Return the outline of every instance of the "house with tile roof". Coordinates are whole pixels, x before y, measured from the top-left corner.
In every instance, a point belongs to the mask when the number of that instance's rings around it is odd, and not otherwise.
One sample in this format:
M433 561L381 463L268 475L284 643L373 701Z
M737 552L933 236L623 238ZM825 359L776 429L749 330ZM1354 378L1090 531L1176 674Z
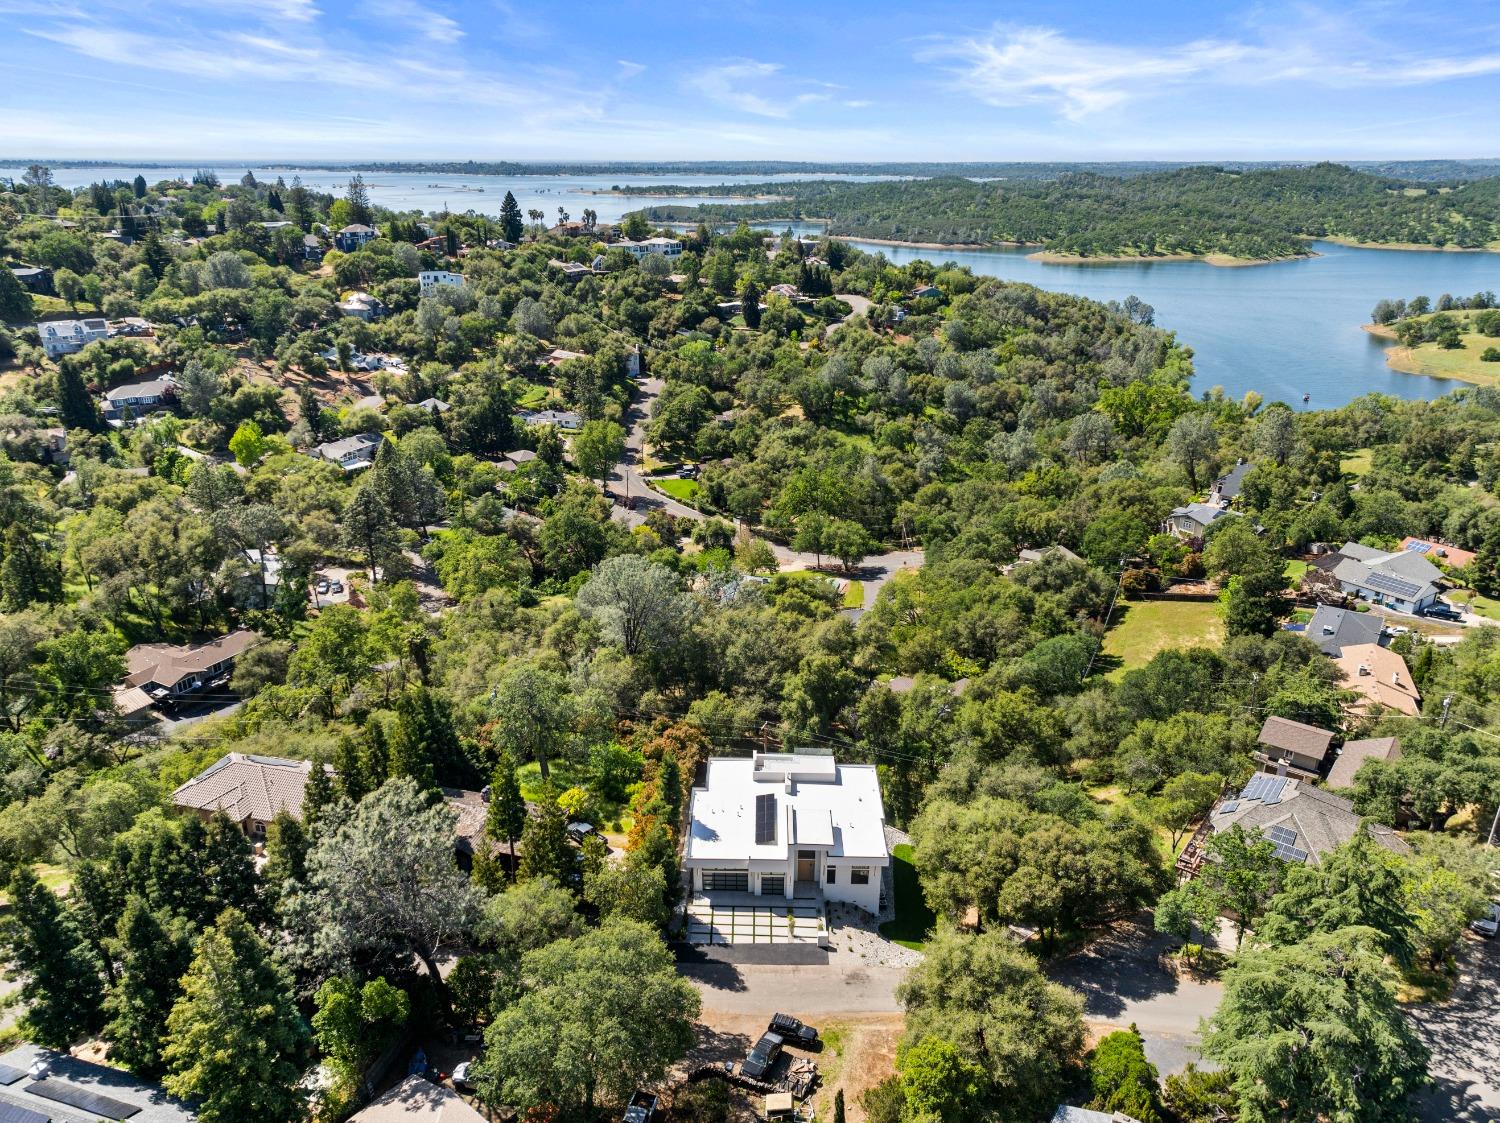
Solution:
M1310 780L1317 780L1329 756L1334 735L1331 731L1276 716L1266 717L1258 737L1259 746L1253 757L1268 771L1289 773Z
M1385 707L1412 717L1420 712L1420 696L1404 659L1397 653L1376 644L1358 644L1345 647L1335 661L1341 672L1344 686L1356 692L1361 697L1350 709L1357 714L1365 714L1375 707Z
M1416 553L1436 563L1451 569L1463 568L1473 563L1476 557L1474 552L1432 539L1419 539L1408 535L1396 546L1399 551Z
M1353 788L1355 777L1360 767L1369 760L1395 761L1403 755L1399 739L1395 737L1383 737L1352 740L1345 743L1341 748L1329 771L1326 783L1327 788L1344 790Z
M195 812L205 819L222 812L252 838L263 839L272 820L283 811L300 820L305 791L313 765L310 761L231 752L175 790L171 798L174 806ZM324 770L332 776L332 769L325 765Z

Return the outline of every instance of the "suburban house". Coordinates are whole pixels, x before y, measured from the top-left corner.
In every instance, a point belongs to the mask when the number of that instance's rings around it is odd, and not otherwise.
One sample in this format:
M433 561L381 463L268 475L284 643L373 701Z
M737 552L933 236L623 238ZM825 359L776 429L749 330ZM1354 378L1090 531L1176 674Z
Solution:
M582 429L583 421L579 414L573 411L548 409L539 411L522 411L513 416L525 425L541 425L552 426L565 431L576 431Z
M137 1123L194 1123L196 1116L194 1106L167 1094L160 1085L145 1081L116 1067L103 1065L25 1042L1 1055L0 1113L11 1123L96 1123L102 1119L118 1123L127 1119Z
M24 265L10 266L10 270L22 287L33 294L42 295L50 295L53 289L52 272L47 267Z
M1201 538L1215 521L1222 517L1229 516L1233 513L1218 505L1207 503L1194 502L1172 509L1164 523L1165 531L1183 539Z
M534 451L526 449L517 449L503 454L506 461L518 467L536 460L537 456Z
M586 358L586 354L556 347L546 357L544 361L550 366L555 368L570 360Z
M420 272L418 276L421 294L425 295L437 288L442 286L462 288L466 285L464 274L443 270L425 270Z
M413 1074L371 1101L348 1119L350 1123L485 1123L485 1117L453 1089L434 1082L421 1074Z
M557 269L562 273L565 280L576 280L584 276L593 275L595 271L590 266L560 259L549 259L549 265Z
M1021 548L1018 552L1018 559L1009 568L1014 569L1024 565L1034 564L1045 560L1079 562L1083 560L1077 554L1061 544L1056 544L1039 549L1029 548Z
M257 840L264 839L270 822L283 811L300 820L305 790L313 765L310 761L262 756L231 752L175 790L170 797L174 806L195 812L205 820L220 812L239 825L246 835ZM324 771L331 774L333 769L324 764Z
M1415 717L1420 711L1420 695L1412 680L1409 669L1401 655L1377 644L1357 644L1345 647L1336 658L1345 686L1361 695L1362 700L1350 707L1356 713L1366 713L1373 706L1385 707Z
M384 438L378 433L363 433L318 445L310 452L314 456L338 465L346 472L353 472L372 467L375 456Z
M341 251L347 253L356 251L372 240L379 236L379 231L365 224L350 224L342 228L334 234L335 246Z
M223 683L231 673L237 657L260 641L261 636L247 629L237 629L226 636L198 645L143 644L130 648L125 655L127 677L114 690L116 708L127 717L139 715L152 705L187 700L206 687Z
M434 397L428 397L416 403L414 407L434 415L448 412L452 407L450 403Z
M1419 553L1430 560L1452 569L1462 568L1472 564L1476 556L1474 552L1431 540L1423 540L1409 536L1402 539L1397 548L1400 551Z
M57 320L38 323L37 328L41 343L47 357L54 360L64 355L79 351L89 343L109 338L108 322L103 318L91 317L83 319Z
M1348 741L1342 747L1329 772L1326 787L1334 789L1351 789L1354 785L1354 779L1360 767L1367 761L1373 759L1390 762L1399 759L1403 753L1397 737L1384 737Z
M117 421L127 416L140 417L151 411L165 406L172 397L176 382L170 375L150 381L128 384L113 388L105 393L100 404L103 417L107 421Z
M1419 549L1406 549L1390 552L1348 541L1336 552L1318 558L1314 565L1322 571L1329 574L1342 592L1401 612L1419 614L1437 600L1442 573Z
M322 243L318 236L314 234L305 234L302 240L302 252L304 260L313 263L321 262L324 254Z
M1346 646L1380 643L1383 631L1382 618L1367 612L1362 613L1320 603L1306 626L1305 636L1324 654L1336 658Z
M679 256L682 252L682 243L675 239L657 236L637 241L633 240L623 240L614 244L639 259L652 255L672 257Z
M1209 492L1208 502L1213 505L1226 507L1232 504L1239 494L1244 477L1249 473L1254 465L1240 458L1235 467L1215 481Z
M919 285L911 290L909 296L913 299L936 299L941 298L941 290L932 285Z
M1255 758L1267 771L1284 772L1314 781L1318 778L1329 755L1334 734L1327 730L1276 716L1266 717L1258 738L1260 748L1253 753Z
M357 291L348 294L336 305L342 314L368 322L380 319L386 314L386 309L382 302L367 292Z
M1243 789L1218 803L1176 863L1180 874L1194 877L1209 858L1205 848L1208 838L1237 826L1263 835L1274 844L1277 856L1285 861L1317 866L1325 854L1355 836L1363 823L1350 801L1294 778L1261 773L1251 777ZM1372 839L1394 853L1407 853L1409 848L1390 827L1371 822L1364 824Z
M821 895L825 900L848 902L874 915L879 912L883 876L889 864L880 786L874 764L841 764L832 756L805 749L788 753L757 752L750 758L710 758L694 781L690 807L690 824L683 862L697 893L748 893L785 900Z

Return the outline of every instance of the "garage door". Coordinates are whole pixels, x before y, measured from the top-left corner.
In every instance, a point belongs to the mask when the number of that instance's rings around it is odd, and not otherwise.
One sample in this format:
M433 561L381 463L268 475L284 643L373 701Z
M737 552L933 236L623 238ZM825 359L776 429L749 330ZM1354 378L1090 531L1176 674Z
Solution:
M763 875L760 879L760 895L785 897L785 877L781 875Z
M704 870L702 874L704 891L748 892L748 871Z

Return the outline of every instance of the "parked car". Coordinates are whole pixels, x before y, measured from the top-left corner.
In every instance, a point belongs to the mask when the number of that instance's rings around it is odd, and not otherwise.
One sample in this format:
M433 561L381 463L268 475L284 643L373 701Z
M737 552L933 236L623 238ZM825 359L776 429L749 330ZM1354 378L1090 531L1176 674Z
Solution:
M644 1091L637 1090L634 1094L622 1117L622 1123L651 1123L655 1116L658 1100L656 1096Z
M321 595L328 595L330 588L330 582L325 578L319 578L314 587L316 592Z
M1424 615L1431 618L1457 622L1462 621L1463 617L1462 613L1456 609L1444 603L1437 602L1428 606L1425 610Z
M769 1032L779 1035L786 1041L795 1046L812 1047L818 1043L819 1035L816 1029L787 1014L777 1012L772 1018L769 1027Z
M1492 903L1486 915L1472 923L1472 929L1486 938L1493 938L1500 929L1500 904Z
M470 1062L462 1062L455 1067L451 1076L451 1082L455 1090L462 1092L473 1092L475 1089L469 1077Z
M340 594L344 592L344 586L342 582L336 580L329 583L329 587L328 591L333 594Z
M776 1033L767 1032L761 1036L741 1065L741 1075L757 1079L763 1078L774 1065L782 1050L784 1039Z

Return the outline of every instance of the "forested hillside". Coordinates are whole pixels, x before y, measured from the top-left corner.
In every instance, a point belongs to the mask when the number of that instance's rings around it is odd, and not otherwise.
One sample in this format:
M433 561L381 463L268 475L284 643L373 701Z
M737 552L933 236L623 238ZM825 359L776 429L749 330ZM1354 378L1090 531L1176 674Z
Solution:
M832 235L950 244L1016 242L1040 245L1053 252L1086 256L1220 254L1242 259L1273 259L1305 252L1305 238L1338 237L1371 243L1401 243L1478 248L1500 240L1500 180L1488 179L1450 185L1413 184L1332 164L1310 167L1232 171L1200 166L1126 177L1076 173L1040 182L979 182L959 178L856 184L828 181L725 187L724 194L771 194L787 198L786 203L725 203L693 208L655 206L645 212L655 220L827 218Z

